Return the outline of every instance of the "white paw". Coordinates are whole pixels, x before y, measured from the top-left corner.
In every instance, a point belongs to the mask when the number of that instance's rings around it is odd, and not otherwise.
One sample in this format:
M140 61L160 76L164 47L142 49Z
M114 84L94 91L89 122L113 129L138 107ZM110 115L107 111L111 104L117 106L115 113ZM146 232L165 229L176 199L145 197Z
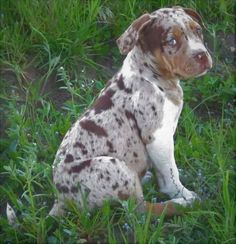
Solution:
M177 195L170 200L173 202L179 204L185 207L188 206L192 205L196 200L199 201L200 201L200 198L196 193L185 188L183 188L182 192L179 194L175 194Z
M186 199L201 199L199 197L195 192L191 191L190 191L186 188L184 188L182 192L181 194L180 192L180 197L182 197Z
M190 199L199 199L198 195L194 192L189 190L186 188L182 186L183 187L179 187L176 191L176 188L175 191L173 191L168 194L170 197L171 198L173 199L178 198L182 198L187 200Z
M182 198L173 198L175 199L171 199L170 202L173 202L180 205L184 207L191 206L194 202L196 199L194 198L188 198L190 199Z

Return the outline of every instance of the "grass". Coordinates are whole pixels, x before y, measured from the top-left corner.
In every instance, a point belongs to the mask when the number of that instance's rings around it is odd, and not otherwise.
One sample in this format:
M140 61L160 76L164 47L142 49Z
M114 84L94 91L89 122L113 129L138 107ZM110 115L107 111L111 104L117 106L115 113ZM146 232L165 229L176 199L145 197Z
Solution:
M230 46L230 36L235 35L234 30L233 1L218 0L194 1L152 0L102 1L98 0L88 1L63 0L53 1L17 1L10 0L1 2L0 23L1 72L0 83L1 136L0 141L1 158L0 171L0 239L2 243L83 243L88 242L135 243L235 243L236 239L235 227L236 211L236 175L235 152L236 144L235 111L233 105L235 101L235 65ZM205 34L212 52L215 67L203 77L182 83L185 95L185 106L177 129L175 152L182 182L189 188L200 194L203 203L186 210L186 214L172 219L156 218L148 214L138 214L134 212L135 204L131 200L122 202L113 208L109 202L105 203L102 209L96 209L89 214L87 210L79 211L72 204L69 213L63 218L54 220L46 217L51 207L56 193L52 183L51 165L60 142L71 125L91 103L105 83L121 65L122 59L115 44L115 40L135 18L145 11L152 11L160 7L180 5L197 9L202 15L206 26ZM17 228L13 228L7 224L5 209L7 201L16 209L20 221ZM158 191L155 180L144 184L145 198L152 201L163 197Z

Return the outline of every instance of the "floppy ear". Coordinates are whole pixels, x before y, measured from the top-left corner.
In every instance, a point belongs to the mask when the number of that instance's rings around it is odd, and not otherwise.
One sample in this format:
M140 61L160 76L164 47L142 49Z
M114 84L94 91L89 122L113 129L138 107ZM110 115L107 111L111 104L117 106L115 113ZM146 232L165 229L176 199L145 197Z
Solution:
M121 54L126 55L130 52L135 45L137 41L139 36L139 32L142 28L151 18L149 14L144 14L132 23L128 28L116 41L119 48Z
M184 12L190 16L191 17L203 27L205 27L203 23L202 18L195 10L188 8L183 8Z

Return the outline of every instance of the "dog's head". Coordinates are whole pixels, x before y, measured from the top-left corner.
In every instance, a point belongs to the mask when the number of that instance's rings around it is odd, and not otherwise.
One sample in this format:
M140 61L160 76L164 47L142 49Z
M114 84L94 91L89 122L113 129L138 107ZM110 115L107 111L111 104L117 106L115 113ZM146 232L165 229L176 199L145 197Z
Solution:
M150 54L156 64L158 71L163 78L167 79L184 78L188 78L205 74L212 66L212 59L203 42L202 25L203 25L202 20L199 14L193 10L179 7L175 7L171 8L166 8L158 10L150 14L144 14L132 23L130 27L125 31L117 41L121 54L127 54L136 46L148 55Z

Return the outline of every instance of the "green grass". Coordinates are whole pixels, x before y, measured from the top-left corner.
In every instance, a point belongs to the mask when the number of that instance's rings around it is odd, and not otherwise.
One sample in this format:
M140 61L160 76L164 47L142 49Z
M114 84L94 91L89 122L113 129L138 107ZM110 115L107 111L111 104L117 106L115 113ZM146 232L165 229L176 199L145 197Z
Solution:
M104 1L100 0L86 1L81 0L19 1L1 1L0 20L0 60L1 64L0 91L0 133L0 161L0 243L83 243L87 242L132 243L236 243L235 223L236 215L236 174L235 151L236 145L235 110L233 106L235 102L235 64L229 47L230 35L235 35L234 28L233 1L219 0L196 1L148 0ZM205 34L211 48L215 67L205 76L182 83L185 95L185 104L176 134L175 154L183 184L201 195L202 202L190 209L186 209L186 214L172 219L156 218L148 214L138 214L134 211L135 203L130 200L119 203L115 208L109 202L105 203L102 209L96 209L89 214L87 210L80 211L71 203L70 211L64 218L56 219L46 218L56 193L52 181L51 165L60 142L71 125L92 102L105 83L121 65L122 61L114 41L127 27L131 21L146 11L151 12L159 7L180 5L197 9L202 15L206 26ZM162 199L163 195L159 193L154 179L144 185L145 198L149 200ZM19 224L16 229L8 225L5 214L6 202L11 203L19 218Z

